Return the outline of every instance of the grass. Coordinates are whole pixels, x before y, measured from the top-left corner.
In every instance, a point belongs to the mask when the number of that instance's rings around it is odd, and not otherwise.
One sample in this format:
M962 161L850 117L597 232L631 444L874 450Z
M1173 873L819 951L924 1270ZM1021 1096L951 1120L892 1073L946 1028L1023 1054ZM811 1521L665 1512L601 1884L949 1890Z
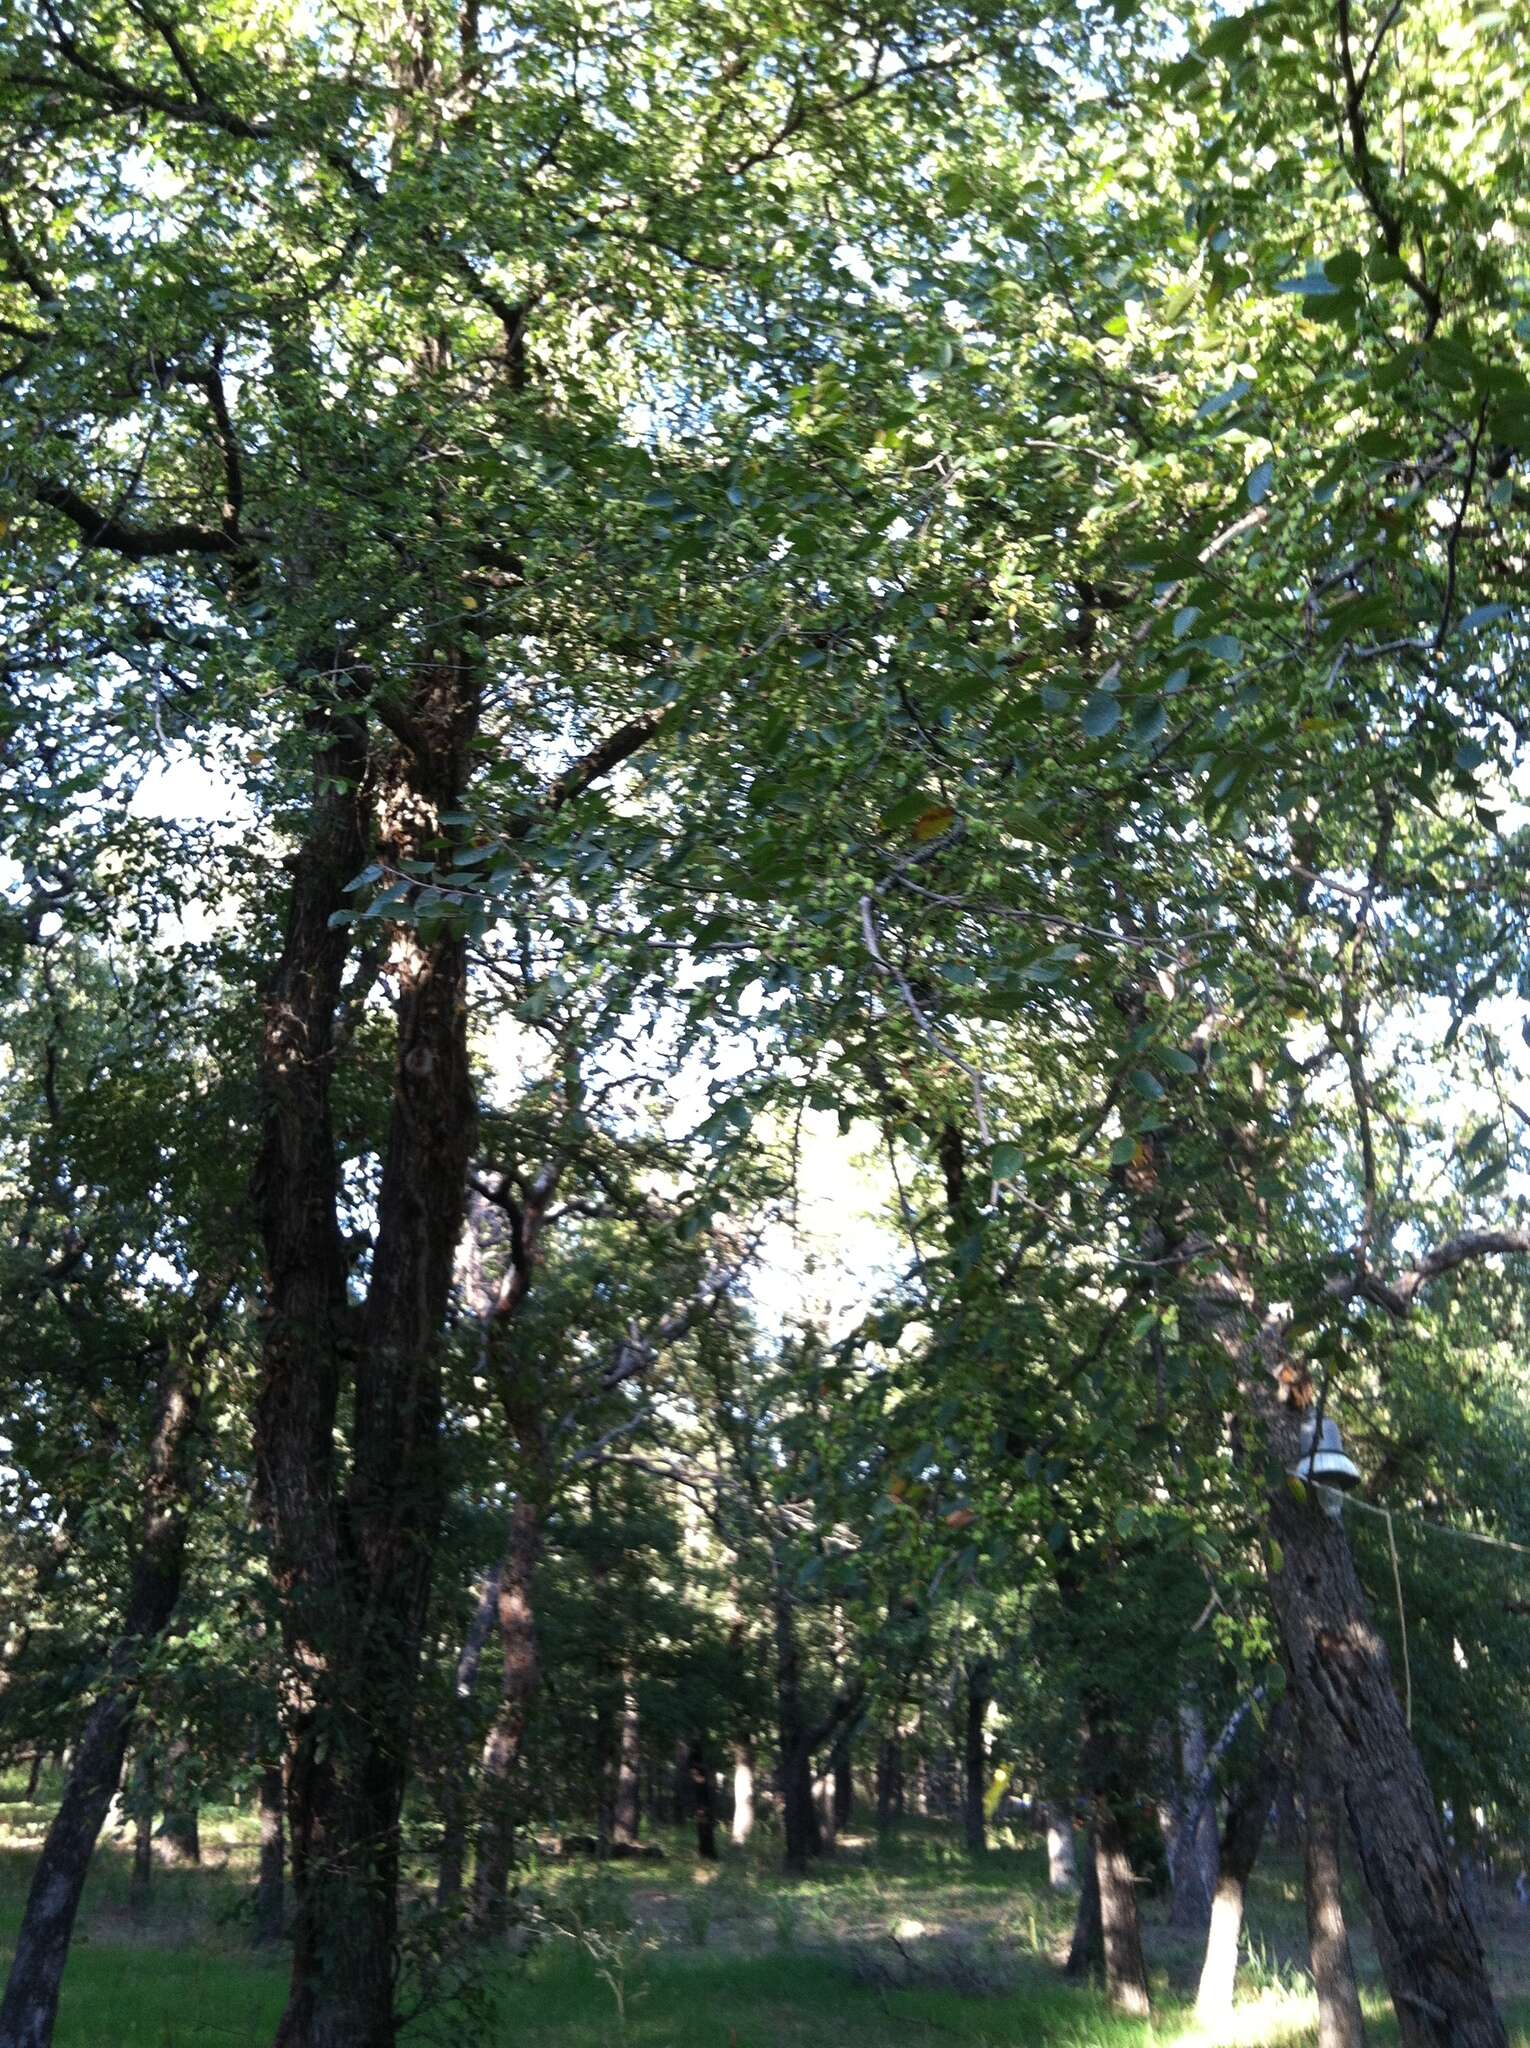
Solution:
M1046 1890L1043 1857L1028 1845L1000 1848L976 1871L939 1827L914 1827L891 1852L850 1845L807 1884L784 1885L768 1850L699 1870L678 1836L665 1864L531 1867L524 1885L545 1937L524 1961L494 1964L487 1983L496 2014L482 2048L817 2048L1275 2048L1312 2048L1316 2018L1301 1966L1303 1935L1299 1874L1276 1859L1260 1873L1250 1911L1255 1952L1231 2033L1213 2043L1193 2030L1187 2002L1198 1956L1174 1938L1151 1901L1145 1914L1154 1981L1155 2028L1112 2016L1099 1995L1064 1982L1056 1965L1071 1913ZM246 1912L255 1848L248 1814L216 1808L203 1813L204 1869L155 1873L151 1914L139 1925L127 1913L127 1845L106 1838L98 1855L64 1986L56 2048L268 2048L285 1997L286 1959L251 1955ZM46 1808L21 1804L20 1787L0 1785L0 1968L6 1963ZM1530 2048L1530 1940L1506 1914L1490 1943L1506 1993L1514 2048ZM409 2048L479 2048L457 2012L442 2008L407 2030ZM1397 2039L1363 1936L1356 1941L1376 2043Z

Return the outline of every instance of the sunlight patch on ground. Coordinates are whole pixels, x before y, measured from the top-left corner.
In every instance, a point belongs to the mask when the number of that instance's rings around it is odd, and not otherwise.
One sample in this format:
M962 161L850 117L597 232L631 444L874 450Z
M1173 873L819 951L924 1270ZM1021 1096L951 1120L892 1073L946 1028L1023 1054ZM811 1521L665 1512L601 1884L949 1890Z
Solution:
M1252 1998L1241 1997L1232 2015L1209 2029L1192 2022L1175 2034L1164 2036L1164 2048L1281 2048L1309 2037L1316 2021L1316 2004L1310 1995L1284 1991L1265 1991Z

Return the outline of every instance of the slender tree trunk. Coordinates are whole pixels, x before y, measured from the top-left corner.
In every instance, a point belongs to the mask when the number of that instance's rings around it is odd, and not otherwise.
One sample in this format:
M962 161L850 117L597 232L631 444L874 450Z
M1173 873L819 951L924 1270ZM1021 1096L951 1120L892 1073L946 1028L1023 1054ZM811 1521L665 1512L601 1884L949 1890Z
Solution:
M500 1707L485 1743L483 1769L485 1818L479 1838L473 1915L479 1926L491 1932L502 1924L517 1821L514 1780L538 1679L534 1583L541 1550L541 1525L534 1502L522 1497L513 1508L507 1553L498 1574L497 1609L503 1663Z
M32 1876L0 2014L0 2048L51 2048L61 1981L81 1897L99 1833L118 1784L138 1702L144 1659L169 1626L181 1589L189 1508L190 1443L200 1405L212 1316L191 1342L175 1342L159 1397L123 1630L112 1650L101 1692L74 1744L70 1773Z
M1042 1813L1045 1824L1048 1864L1049 1889L1058 1894L1072 1893L1079 1882L1071 1812L1066 1802L1043 1802Z
M1423 1768L1394 1692L1386 1649L1370 1617L1341 1523L1280 1486L1271 1495L1271 1527L1284 1563L1269 1578L1302 1725L1304 1750L1314 1751L1339 1799L1353 1840L1403 2048L1505 2048L1506 2035L1493 1998L1486 1962ZM1291 1456L1295 1458L1295 1420L1285 1425Z
M36 1802L41 1772L44 1760L43 1752L39 1749L32 1754L25 1798L28 1805Z
M718 1858L714 1789L704 1741L698 1736L689 1746L687 1757L687 1777L690 1793L690 1802L696 1830L697 1854L703 1861L714 1861Z
M741 1743L734 1746L733 1801L730 1835L733 1845L743 1848L752 1837L755 1820L755 1774L753 1744Z
M1104 1960L1101 1903L1095 1835L1092 1828L1086 1837L1081 1880L1070 1947L1065 1966L1065 1974L1076 1981L1104 1977Z
M878 1748L876 1779L876 1827L879 1835L886 1835L892 1830L901 1810L901 1786L902 1772L901 1747L896 1735L884 1737Z
M1197 1703L1182 1700L1178 1714L1178 1764L1171 1800L1162 1820L1171 1884L1170 1924L1177 1929L1204 1934L1209 1925L1217 1876L1217 1841L1212 1800L1199 1789L1205 1775L1208 1751L1204 1717Z
M1253 1767L1230 1801L1220 1845L1220 1867L1197 1996L1196 2015L1203 2027L1212 2030L1224 2022L1232 2010L1249 1878L1256 1862L1265 1831L1272 1796L1280 1777L1283 1731L1290 1717L1280 1708Z
M974 1660L967 1670L964 1740L964 1783L963 1816L965 1845L969 1855L978 1858L984 1855L987 1847L985 1802L987 1786L987 1748L985 1726L992 1693L992 1665L987 1658Z
M784 1866L789 1875L804 1876L820 1845L818 1817L813 1794L811 1748L802 1697L800 1652L791 1598L778 1563L775 1588L776 1678L779 1743L778 1774L784 1841Z
M1319 2011L1318 2048L1363 2048L1366 2036L1342 1906L1338 1816L1320 1763L1308 1753L1304 1759L1305 1858L1304 1865L1306 1910L1312 1971Z
M497 1565L486 1579L457 1662L453 1690L458 1724L442 1774L440 1796L442 1835L438 1864L436 1901L439 1908L451 1908L460 1897L466 1862L471 1793L468 1742L473 1694L476 1689L483 1651L498 1614L501 1568Z
M849 1746L847 1742L837 1749L833 1761L833 1814L837 1832L849 1825L854 1805L854 1778Z
M156 1770L152 1752L144 1751L139 1754L133 1770L132 1805L134 1828L134 1848L129 1893L130 1917L140 1922L147 1918L151 1899L153 1860L153 1828L156 1794Z
M254 1939L257 1945L268 1946L281 1942L285 1931L285 1808L283 1774L279 1760L263 1765L258 1784L260 1839L258 1873L254 1907Z
M619 1724L616 1785L613 1816L613 1842L618 1850L634 1850L639 1844L640 1820L639 1780L641 1757L641 1732L635 1675L628 1666L622 1673L622 1699Z

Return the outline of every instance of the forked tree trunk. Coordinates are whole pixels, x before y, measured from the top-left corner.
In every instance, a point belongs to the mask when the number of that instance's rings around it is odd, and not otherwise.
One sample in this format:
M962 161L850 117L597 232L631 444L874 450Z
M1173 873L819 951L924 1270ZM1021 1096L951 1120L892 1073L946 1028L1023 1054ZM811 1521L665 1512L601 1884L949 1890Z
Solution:
M1430 1789L1393 1687L1387 1653L1369 1613L1342 1526L1311 1499L1299 1500L1283 1485L1272 1491L1270 1528L1280 1548L1282 1568L1271 1571L1270 1586L1291 1674L1306 1749L1314 1752L1340 1802L1353 1841L1403 2048L1505 2048L1506 2035L1496 2008L1482 1950ZM1294 1419L1273 1441L1295 1461Z
M138 1702L144 1662L170 1622L181 1591L188 1516L191 1437L200 1406L210 1329L175 1344L159 1397L122 1634L112 1648L100 1695L74 1745L70 1772L32 1876L0 2014L0 2048L50 2048L71 1935L96 1842L118 1784Z
M384 927L397 994L397 1051L366 1305L358 1320L347 1301L347 1255L338 1213L338 1161L329 1089L345 942L331 923L361 862L365 732L334 701L315 712L318 746L309 832L295 864L282 956L266 1000L262 1063L264 1135L257 1185L267 1264L269 1313L256 1425L257 1481L283 1608L289 1816L296 1911L292 1982L276 2048L394 2048L399 1823L407 1770L414 1687L445 1480L439 1449L441 1340L461 1225L474 1118L466 1051L466 949L456 934ZM405 735L378 787L379 854L396 868L440 841L443 816L458 811L477 696L470 672L445 660L417 668L393 719ZM340 1383L354 1359L350 1473L342 1497L333 1444ZM316 668L339 671L332 653Z
M1319 2011L1318 2048L1364 2048L1365 2030L1342 1905L1339 1819L1321 1766L1309 1753L1304 1760L1303 1802L1305 1811L1304 1887L1312 1973Z
M992 1665L987 1658L979 1658L967 1668L964 1738L963 1816L965 1845L969 1856L982 1858L987 1848L986 1830L987 1752L985 1725L992 1694Z
M538 1679L534 1584L541 1548L541 1526L534 1502L522 1497L512 1510L509 1543L497 1579L497 1610L502 1656L501 1703L485 1743L483 1762L484 1814L475 1875L474 1919L481 1928L492 1932L502 1924L517 1823L514 1780Z
M1196 2002L1196 2018L1205 2031L1215 2031L1232 2011L1245 1911L1247 1887L1263 1839L1272 1797L1281 1773L1284 1736L1289 1723L1289 1710L1279 1707L1253 1767L1230 1801L1220 1844L1219 1872Z
M258 1788L260 1837L258 1872L254 1906L254 1942L266 1947L281 1942L285 1929L285 1808L282 1764L273 1760L262 1767Z
M1141 1934L1135 1879L1120 1823L1108 1805L1102 1805L1096 1820L1094 1859L1098 1885L1101 1934L1107 1995L1115 2009L1134 2017L1148 2018L1150 2014L1149 1990Z

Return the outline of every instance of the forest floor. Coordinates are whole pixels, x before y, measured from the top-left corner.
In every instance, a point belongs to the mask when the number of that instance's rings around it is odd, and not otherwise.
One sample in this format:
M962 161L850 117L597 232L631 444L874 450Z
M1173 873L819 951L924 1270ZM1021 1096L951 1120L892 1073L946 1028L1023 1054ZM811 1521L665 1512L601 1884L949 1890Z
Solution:
M789 1886L775 1870L768 1838L757 1852L699 1867L683 1835L660 1832L666 1859L607 1866L543 1861L524 1872L520 1900L537 1937L526 1955L493 1964L485 1975L491 2010L478 2029L461 2008L437 2003L405 2034L416 2048L817 2048L1148 2048L1305 2048L1316 2040L1314 2008L1302 1963L1305 1940L1299 1867L1276 1855L1256 1875L1236 2025L1212 2040L1195 2030L1187 2008L1200 1958L1195 1945L1172 1934L1156 1901L1145 1901L1145 1927L1155 1993L1156 2031L1109 2016L1100 1997L1061 1978L1071 1908L1048 1891L1039 1850L1000 1846L974 1871L947 1829L920 1824L884 1848L851 1833L813 1881ZM284 1998L283 1960L249 1951L249 1898L256 1849L250 1816L227 1808L203 1812L201 1868L155 1871L149 1913L138 1922L129 1915L127 1845L106 1836L96 1862L64 1988L56 2048L267 2048ZM6 1966L37 1842L50 1814L0 1783L0 1967ZM1507 1897L1492 1902L1488 1940L1516 2048L1530 2048L1530 1918ZM1356 1905L1356 1955L1378 2043L1396 2039Z

